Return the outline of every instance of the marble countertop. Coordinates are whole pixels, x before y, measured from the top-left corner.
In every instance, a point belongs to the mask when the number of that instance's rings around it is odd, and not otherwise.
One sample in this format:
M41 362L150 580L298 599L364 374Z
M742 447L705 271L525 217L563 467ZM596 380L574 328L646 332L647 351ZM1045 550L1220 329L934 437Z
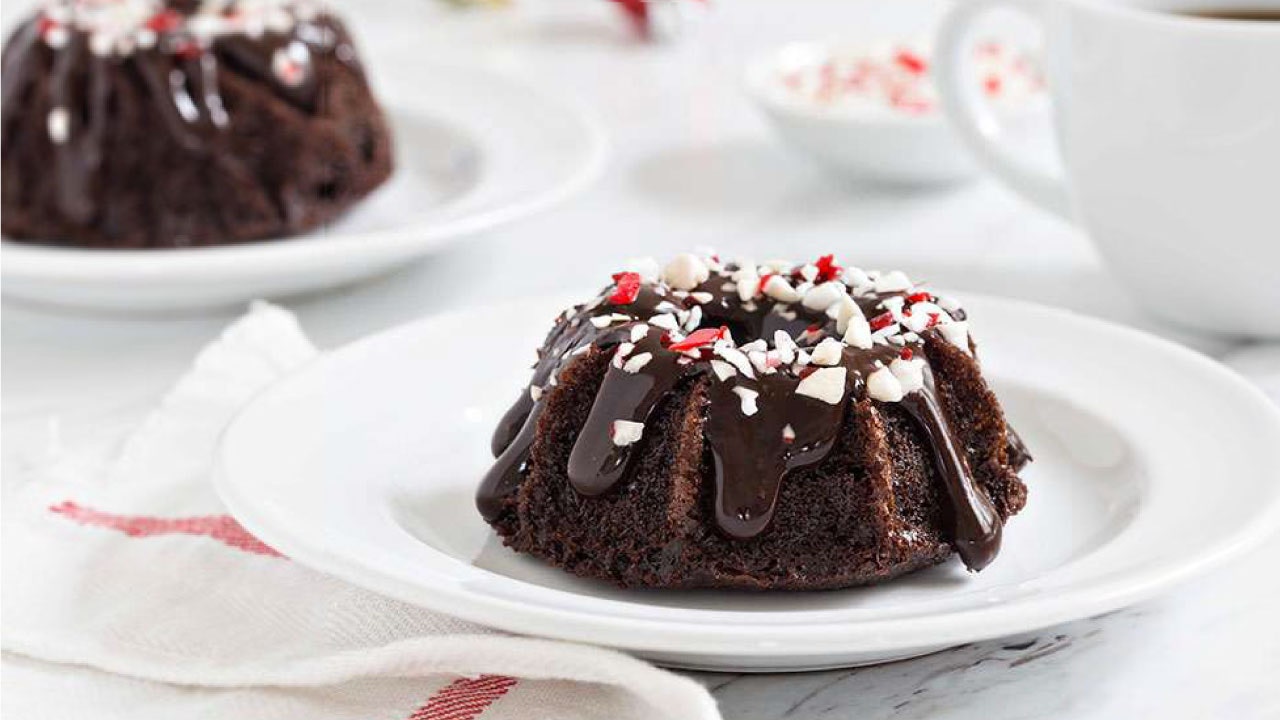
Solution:
M1280 373L1280 360L1258 348L1188 334L1146 318L1105 270L1085 238L1070 227L1036 212L990 181L921 193L848 186L832 181L779 145L738 86L741 67L750 56L789 39L923 34L941 6L934 2L857 0L719 3L678 42L651 47L634 42L607 3L519 0L515 9L450 11L441 3L382 0L346 4L384 95L407 92L416 68L440 63L484 63L516 72L553 91L578 96L600 116L614 147L605 175L582 195L546 214L464 242L390 276L339 291L287 303L321 346L333 346L417 316L469 304L562 290L613 270L618 258L711 245L733 254L808 256L832 250L865 266L899 266L947 288L1023 297L1123 322L1175 339L1273 382ZM1280 616L1274 610L1280 579L1272 569L1280 537L1249 557L1144 605L1027 636L965 646L927 657L870 668L784 675L691 674L712 689L730 720L831 717L962 718L1280 717ZM4 461L7 468L43 451L53 425L64 443L75 443L139 417L231 314L158 318L80 317L6 302L3 312ZM14 1L2 9L6 25L27 4Z

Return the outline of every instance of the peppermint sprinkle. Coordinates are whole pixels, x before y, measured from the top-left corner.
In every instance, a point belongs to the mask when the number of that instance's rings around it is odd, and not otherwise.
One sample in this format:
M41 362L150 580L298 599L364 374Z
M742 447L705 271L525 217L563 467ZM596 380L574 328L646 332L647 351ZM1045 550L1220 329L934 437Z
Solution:
M636 374L652 360L652 354L648 352L644 352L635 355L629 358L621 368L626 372L632 374Z
M749 417L752 416L758 412L757 400L759 392L738 385L731 390L741 399L741 409L743 414Z
M620 447L625 447L633 444L641 439L644 428L644 423L620 419L613 422L610 429L610 436L614 445Z
M49 113L47 117L47 130L50 140L55 144L62 144L66 142L69 136L70 126L70 116L68 110L63 107L55 107Z

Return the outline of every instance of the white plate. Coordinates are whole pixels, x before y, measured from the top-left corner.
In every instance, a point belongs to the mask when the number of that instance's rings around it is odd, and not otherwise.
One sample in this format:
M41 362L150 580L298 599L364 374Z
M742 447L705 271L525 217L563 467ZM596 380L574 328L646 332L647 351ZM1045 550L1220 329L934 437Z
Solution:
M472 506L473 490L489 462L489 431L526 380L533 351L561 303L532 301L421 320L330 353L260 396L230 426L220 451L219 490L234 515L261 539L302 563L390 596L504 630L618 647L665 664L723 670L793 670L862 664L917 655L962 643L1019 633L1111 610L1142 599L1238 554L1278 525L1280 510L1280 413L1248 383L1202 356L1139 332L1049 308L1009 300L969 297L987 375L1037 459L1024 474L1030 490L1028 507L1007 525L1002 555L983 573L969 576L954 562L879 587L807 593L625 591L575 578L502 548Z
M344 217L322 229L296 238L219 247L172 250L95 250L59 248L4 241L1 261L4 295L49 304L111 310L170 311L234 304L258 297L278 297L333 287L382 272L428 253L446 243L548 207L584 187L600 170L607 146L598 123L571 103L545 94L503 74L473 68L428 66L413 69L413 90L384 91L395 136L398 169L392 179Z

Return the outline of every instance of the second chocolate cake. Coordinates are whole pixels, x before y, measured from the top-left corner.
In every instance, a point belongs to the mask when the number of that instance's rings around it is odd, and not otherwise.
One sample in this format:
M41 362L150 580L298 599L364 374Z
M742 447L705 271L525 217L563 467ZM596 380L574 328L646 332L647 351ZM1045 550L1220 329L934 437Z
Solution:
M560 316L539 352L533 378L493 435L496 462L478 491L478 509L508 545L573 573L631 587L783 589L826 589L881 582L957 555L975 572L992 562L1000 548L1002 523L1025 504L1026 488L1015 473L1031 458L1011 431L978 366L965 312L954 302L916 286L901 272L875 273L838 265L831 255L809 264L722 262L717 257L681 255L664 267L645 260L618 274L597 298Z
M339 20L307 0L62 0L50 3L10 35L3 54L3 233L11 240L94 247L151 248L202 246L298 234L335 218L387 179L392 169L391 135L370 90L348 33Z

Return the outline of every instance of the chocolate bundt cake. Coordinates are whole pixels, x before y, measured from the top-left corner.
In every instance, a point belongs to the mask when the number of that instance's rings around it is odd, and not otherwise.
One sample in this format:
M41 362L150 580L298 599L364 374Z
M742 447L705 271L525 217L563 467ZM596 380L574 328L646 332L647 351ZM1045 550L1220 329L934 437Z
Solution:
M980 373L965 313L958 304L915 285L900 271L880 273L839 266L829 254L810 264L736 262L683 254L661 269L653 260L638 261L593 300L559 316L539 353L532 381L497 427L491 446L497 459L476 495L479 511L509 545L577 575L603 579L625 587L787 589L822 589L877 583L958 555L970 570L982 570L998 553L1003 521L1023 507L1027 490L1016 473L1030 459Z
M307 0L56 0L18 27L6 42L3 55L3 234L9 239L52 244L120 248L149 248L203 246L296 234L330 221L386 180L392 169L391 142L386 122L369 89L349 35L340 21Z

